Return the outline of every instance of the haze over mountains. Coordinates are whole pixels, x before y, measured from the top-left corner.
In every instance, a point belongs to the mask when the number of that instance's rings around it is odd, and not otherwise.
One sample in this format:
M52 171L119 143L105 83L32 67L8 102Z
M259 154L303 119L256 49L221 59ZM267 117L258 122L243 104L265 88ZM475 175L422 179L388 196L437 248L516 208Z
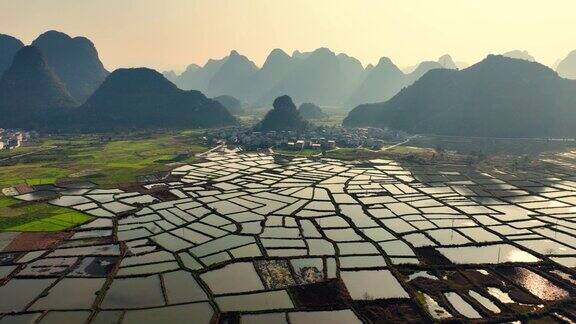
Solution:
M207 92L210 96L230 95L239 98L245 96L249 89L252 75L258 70L256 65L245 57L241 55L236 51L232 51L226 60L209 81Z
M22 43L10 37L0 37L0 56L11 63L0 80L0 127L51 130L101 130L124 129L133 127L148 128L171 127L209 127L233 125L238 121L218 102L207 98L198 91L185 91L179 89L156 71L148 69L119 69L109 75L98 57L97 50L91 41L82 37L71 37L60 32L50 31L40 35L30 46L20 47ZM15 48L20 48L16 54L12 54Z
M314 120L326 118L329 116L323 112L321 108L313 103L304 103L299 106L298 111L301 116L306 120Z
M386 101L403 88L410 85L429 71L435 69L462 69L468 67L468 64L454 61L450 55L444 55L436 61L425 61L413 67L401 69L386 57L382 57L376 66L369 65L365 67L356 59L345 54L336 54L325 47L314 51L302 53L297 51L290 55L279 49L272 50L261 69L247 58L234 51L228 56L221 59L211 60L203 67L191 65L181 75L176 75L173 71L165 72L165 76L183 89L197 89L212 97L224 94L230 94L247 104L256 106L267 105L278 96L285 94L290 95L298 103L313 102L322 106L342 106L351 108L359 104L365 103ZM534 62L535 58L526 51L514 50L502 54L505 56ZM572 77L567 71L564 75ZM234 58L228 63L230 57Z
M363 103L377 102L386 101L396 94L403 88L412 84L427 72L434 69L457 69L456 65L449 55L444 55L437 62L433 61L425 61L418 65L412 72L408 73L403 72L386 57L382 58L376 66L368 72L364 80L354 94L348 101L348 105L353 106Z
M250 59L235 51L223 59L209 60L204 66L190 65L184 73L167 72L163 75L148 68L119 69L110 74L104 67L92 42L85 37L72 37L60 32L50 31L41 35L29 46L10 36L0 35L0 115L0 127L15 127L57 130L100 130L133 128L186 127L217 127L238 124L231 113L243 114L243 104L266 106L281 97L272 113L259 125L264 129L274 129L300 129L302 118L291 99L299 103L313 103L319 106L357 107L348 116L344 125L391 127L417 133L425 132L448 135L553 137L572 136L576 135L576 91L575 82L564 78L576 78L576 50L558 64L558 74L543 65L533 62L534 58L525 51L510 51L501 56L490 56L481 62L463 70L456 70L463 65L445 54L436 61L426 61L407 72L400 69L388 58L382 57L376 66L364 66L355 58L323 48L310 52L295 51L291 56L279 49L272 50L262 68L258 68ZM315 105L302 110L306 118L324 117ZM290 124L284 128L282 121Z
M521 50L514 50L501 54L506 57L518 59L522 59L530 62L534 62L536 61L534 57L527 52L529 51Z
M449 55L442 56L439 61L423 62L413 72L405 74L388 59L384 57L376 67L371 66L363 67L359 60L345 54L337 54L326 48L320 48L314 51L303 53L295 51L291 56L277 48L270 53L263 66L259 69L247 58L234 51L227 57L217 60L210 60L203 68L192 64L182 74L178 75L171 71L163 73L166 77L175 83L182 89L196 89L204 92L209 96L218 96L224 94L229 94L251 105L267 105L278 96L287 94L299 102L314 102L320 105L343 106L353 106L359 103L382 101L388 99L403 87L409 85L431 69L440 68L457 68Z
M565 78L574 79L576 79L576 50L573 50L564 60L560 61L557 67L557 71L559 75Z
M344 121L344 126L366 126L389 127L413 133L430 133L434 134L492 137L576 137L576 81L560 78L557 73L541 64L519 59L490 55L484 60L466 69L460 71L441 69L431 71L388 101L383 103L362 105L355 108Z
M214 100L218 102L223 106L233 115L240 115L244 114L244 110L243 109L242 104L239 100L232 96L226 95L216 97L212 98Z

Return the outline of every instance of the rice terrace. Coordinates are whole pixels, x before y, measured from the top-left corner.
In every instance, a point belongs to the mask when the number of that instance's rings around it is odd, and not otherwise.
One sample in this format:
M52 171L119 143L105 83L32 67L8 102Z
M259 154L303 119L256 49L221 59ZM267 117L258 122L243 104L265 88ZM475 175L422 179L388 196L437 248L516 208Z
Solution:
M70 211L15 227L4 228L2 268L5 283L0 289L0 294L22 296L1 301L0 308L6 319L67 318L98 321L105 319L140 321L156 316L179 319L194 316L198 323L235 316L244 321L286 321L307 323L312 320L326 321L335 318L359 323L385 314L398 321L431 321L451 318L509 320L522 316L560 316L574 305L574 280L567 268L575 267L576 251L572 247L572 221L564 216L574 210L576 183L563 173L538 174L484 173L461 167L401 165L391 160L379 159L357 163L328 159L284 158L263 153L211 152L198 162L175 167L166 178L126 190L114 188L102 189L90 181L35 186L32 191L1 200L5 209L17 202L41 205L48 212ZM66 231L35 235L40 226L42 231ZM67 222L77 222L81 225L69 230Z
M576 324L576 37L576 1L350 0L81 0L0 0L0 324L127 324L131 323L218 324L310 324L459 323Z

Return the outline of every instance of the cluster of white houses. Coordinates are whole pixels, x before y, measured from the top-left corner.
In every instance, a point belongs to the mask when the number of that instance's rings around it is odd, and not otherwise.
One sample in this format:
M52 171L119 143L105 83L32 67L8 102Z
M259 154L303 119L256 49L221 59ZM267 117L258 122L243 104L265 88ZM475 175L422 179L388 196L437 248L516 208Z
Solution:
M0 150L5 149L14 149L19 147L26 141L31 137L30 133L19 130L15 130L5 129L0 128Z
M206 138L211 142L223 142L240 146L246 149L259 149L272 147L299 150L306 149L329 150L338 147L363 147L375 149L380 149L386 142L402 140L407 135L394 131L375 128L363 128L349 129L341 127L324 127L301 132L291 131L272 131L264 132L254 131L250 128L246 127L232 127L209 131Z

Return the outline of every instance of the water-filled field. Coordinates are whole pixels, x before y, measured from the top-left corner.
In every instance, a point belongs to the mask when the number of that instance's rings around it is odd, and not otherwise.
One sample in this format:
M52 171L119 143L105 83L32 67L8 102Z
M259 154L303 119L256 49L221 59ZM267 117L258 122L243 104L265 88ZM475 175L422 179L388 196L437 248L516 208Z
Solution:
M212 153L203 162L176 167L165 180L135 187L131 191L99 188L93 184L49 186L13 198L30 203L38 199L88 215L94 219L70 231L41 235L1 233L0 296L17 296L0 299L1 321L27 320L81 322L166 322L187 319L195 323L223 322L260 323L370 323L384 319L393 322L427 322L450 319L511 321L530 318L557 321L575 316L576 275L576 180L573 175L556 172L515 174L500 172L486 173L463 167L403 165L384 159L358 163L326 159L282 159L262 154Z

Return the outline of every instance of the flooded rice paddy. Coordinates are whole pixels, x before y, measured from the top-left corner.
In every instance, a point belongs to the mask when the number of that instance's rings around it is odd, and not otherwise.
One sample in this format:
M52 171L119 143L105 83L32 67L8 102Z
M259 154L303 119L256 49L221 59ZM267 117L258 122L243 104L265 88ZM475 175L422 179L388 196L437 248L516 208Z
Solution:
M484 173L463 167L402 165L386 159L362 163L307 159L277 160L267 154L212 154L201 163L176 167L168 179L129 190L96 188L88 182L72 187L49 186L15 198L31 202L38 200L72 208L94 216L94 220L67 233L37 237L38 242L21 244L20 234L0 233L3 243L0 255L0 323L25 322L50 323L348 323L462 321L493 321L510 322L529 319L561 322L576 318L576 177L570 174L552 173L507 174L502 172Z

